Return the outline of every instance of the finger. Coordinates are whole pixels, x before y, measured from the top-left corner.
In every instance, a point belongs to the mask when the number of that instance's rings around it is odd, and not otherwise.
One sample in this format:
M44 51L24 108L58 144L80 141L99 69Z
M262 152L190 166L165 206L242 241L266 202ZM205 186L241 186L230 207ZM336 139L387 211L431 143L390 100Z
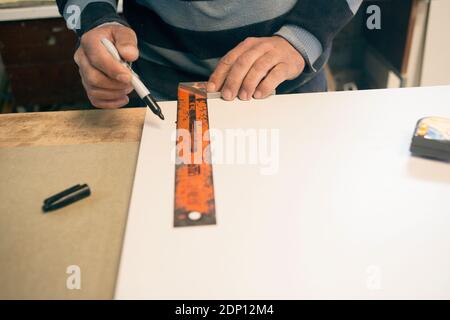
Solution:
M104 74L91 65L85 54L83 50L79 50L76 54L76 58L75 59L79 67L80 74L85 84L92 87L96 87L105 89L120 90L124 90L130 88L132 84L129 84L112 79L108 77Z
M127 95L131 93L132 89L116 90L110 90L101 88L93 87L87 85L83 82L84 88L85 86L87 93L88 91L88 95L94 98L102 100L113 100L124 99Z
M240 98L245 95L249 99L253 96L257 87L260 83L274 67L279 63L280 57L273 52L267 52L255 62L245 77L241 86L241 89L239 93Z
M139 53L137 46L137 38L135 32L131 29L127 27L121 26L114 26L113 31L113 35L115 42L116 47L118 50L120 55L125 61L132 62L138 59Z
M81 43L85 54L91 65L103 73L110 78L116 80L120 82L127 83L131 82L131 73L128 69L113 58L112 56L103 45L100 40L103 35L97 37L91 37L84 41L82 37Z
M122 98L124 99L111 100L107 100L97 99L88 95L89 99L94 107L105 109L114 109L119 108L126 105L129 101L129 97Z
M262 43L251 48L243 53L235 62L232 66L227 75L222 90L222 95L225 100L233 100L237 96L238 92L240 93L239 95L240 99L245 100L249 99L252 95L248 96L245 90L239 91L239 90L246 75L252 67L255 62L268 51L272 48L269 44Z
M272 91L276 89L281 83L287 79L289 72L288 65L284 63L280 63L273 68L265 78L261 82L256 89L254 96L257 99L265 98L270 95Z
M83 50L82 48L78 48L75 52L74 56L74 60L78 67L82 66L81 65L81 61L80 61L82 57L86 57L84 55Z
M231 67L241 54L254 45L259 40L256 38L247 38L223 57L220 60L214 72L212 73L208 82L207 88L208 92L212 92L219 91L222 87L225 80L227 74Z

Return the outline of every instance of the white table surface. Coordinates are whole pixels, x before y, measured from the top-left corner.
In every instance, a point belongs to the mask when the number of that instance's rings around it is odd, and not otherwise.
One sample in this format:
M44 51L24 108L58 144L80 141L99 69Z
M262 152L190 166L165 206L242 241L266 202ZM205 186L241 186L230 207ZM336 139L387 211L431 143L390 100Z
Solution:
M450 298L450 164L410 156L409 145L417 119L427 116L441 116L450 118L450 87L417 88L277 96L261 101L227 103L221 100L209 100L210 128L265 128L280 129L279 170L275 175L261 175L257 165L214 165L214 177L218 224L213 226L173 228L174 167L170 156L174 143L170 137L175 128L176 102L162 104L167 121L161 123L154 115L147 113L141 145L116 291L116 298L187 299L400 298Z

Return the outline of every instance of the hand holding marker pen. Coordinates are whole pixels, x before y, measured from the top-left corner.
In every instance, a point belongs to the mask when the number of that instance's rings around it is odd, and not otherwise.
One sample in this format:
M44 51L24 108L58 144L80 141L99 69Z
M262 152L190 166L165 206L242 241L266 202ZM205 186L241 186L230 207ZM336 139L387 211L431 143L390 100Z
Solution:
M104 37L101 41L104 46L114 59L123 65L131 71L132 77L131 83L134 89L142 100L143 100L150 109L155 114L163 120L165 120L161 110L156 101L150 92L142 82L137 74L132 70L130 65L124 61L122 59L118 51L112 42L105 38Z

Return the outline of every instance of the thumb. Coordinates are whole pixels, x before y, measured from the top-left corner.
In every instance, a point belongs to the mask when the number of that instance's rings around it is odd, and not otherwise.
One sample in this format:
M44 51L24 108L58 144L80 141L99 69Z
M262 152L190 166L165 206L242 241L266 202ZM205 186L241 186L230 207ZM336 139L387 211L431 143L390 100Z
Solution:
M128 62L132 62L138 59L139 53L137 46L137 40L135 32L130 28L122 26L118 26L114 28L112 34L114 39L115 45L121 57Z

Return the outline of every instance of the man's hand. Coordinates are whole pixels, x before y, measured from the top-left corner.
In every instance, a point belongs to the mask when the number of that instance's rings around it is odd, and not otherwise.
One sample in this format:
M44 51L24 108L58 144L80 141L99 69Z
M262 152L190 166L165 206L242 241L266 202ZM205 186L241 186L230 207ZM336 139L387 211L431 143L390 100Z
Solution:
M139 54L137 47L137 39L134 31L127 27L119 25L106 25L91 30L82 36L80 46L74 55L74 59L78 66L83 85L87 93L89 99L94 106L100 108L117 108L126 105L129 100L127 95L133 90L131 83L131 72L125 67L118 62L110 55L101 42L101 38L107 38L115 45L123 59L130 62L134 61L138 58Z
M271 37L259 38L248 38L242 42L235 48L226 54L220 61L216 69L210 77L207 88L209 92L222 91L222 97L226 100L232 100L237 96L242 100L248 100L252 97L258 99L267 97L276 87L284 81L293 79L299 76L303 71L305 66L305 62L301 54L286 39L276 36Z

